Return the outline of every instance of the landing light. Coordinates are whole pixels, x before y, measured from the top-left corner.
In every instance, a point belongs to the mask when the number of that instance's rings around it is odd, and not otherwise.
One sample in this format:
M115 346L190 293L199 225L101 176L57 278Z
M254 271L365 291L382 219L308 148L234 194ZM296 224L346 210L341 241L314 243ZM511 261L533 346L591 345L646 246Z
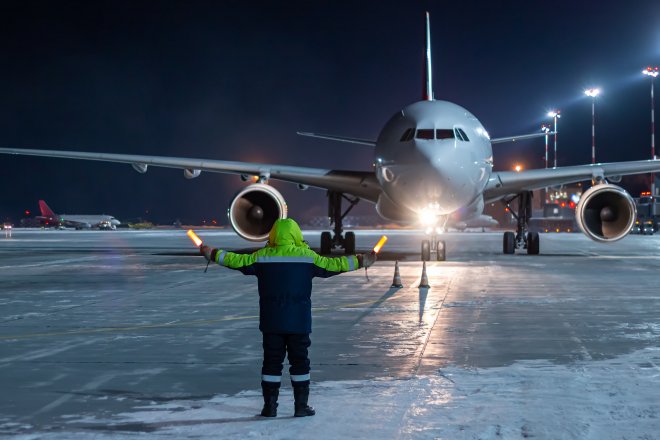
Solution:
M427 209L426 209L420 212L420 220L422 224L427 226L436 224L437 222L437 217L436 213L431 210Z

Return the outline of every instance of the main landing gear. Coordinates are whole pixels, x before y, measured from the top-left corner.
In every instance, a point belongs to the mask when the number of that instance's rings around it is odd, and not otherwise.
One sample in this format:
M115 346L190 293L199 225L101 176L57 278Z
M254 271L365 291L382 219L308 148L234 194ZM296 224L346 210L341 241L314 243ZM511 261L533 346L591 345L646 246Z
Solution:
M516 219L517 223L516 233L508 231L504 233L503 240L503 254L514 254L516 249L526 249L528 255L538 255L540 249L539 236L538 232L528 232L528 224L532 214L532 192L527 191L517 195L510 199L502 201L507 208ZM511 207L511 203L518 198L518 210L517 215Z
M321 233L320 254L330 254L332 249L336 247L344 249L346 255L351 255L355 254L355 234L352 232L347 232L343 235L343 220L346 216L359 201L359 198L351 198L340 192L327 191L328 203L328 216L330 219L330 224L334 226L332 235L328 230ZM350 205L343 214L341 209L342 199L345 199Z

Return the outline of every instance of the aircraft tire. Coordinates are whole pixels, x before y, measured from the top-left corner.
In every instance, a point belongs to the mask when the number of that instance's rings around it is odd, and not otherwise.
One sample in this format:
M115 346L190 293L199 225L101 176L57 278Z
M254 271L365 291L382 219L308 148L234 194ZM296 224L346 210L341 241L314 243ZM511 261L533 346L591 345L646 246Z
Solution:
M527 235L527 251L528 255L538 255L540 250L540 240L538 232L529 232Z
M327 255L331 253L332 244L332 240L330 232L325 231L321 233L320 244L320 254L325 255Z
M508 231L504 233L503 238L503 253L506 254L514 254L515 250L515 236L513 232L509 231Z
M446 245L445 241L441 240L440 239L437 243L436 249L437 249L436 253L437 261L445 261L446 259Z
M423 240L421 244L421 257L422 261L430 261L431 254L431 250L430 241L428 240Z
M354 232L346 232L345 235L344 242L344 246L345 254L348 255L354 255L356 247L355 242L355 236Z

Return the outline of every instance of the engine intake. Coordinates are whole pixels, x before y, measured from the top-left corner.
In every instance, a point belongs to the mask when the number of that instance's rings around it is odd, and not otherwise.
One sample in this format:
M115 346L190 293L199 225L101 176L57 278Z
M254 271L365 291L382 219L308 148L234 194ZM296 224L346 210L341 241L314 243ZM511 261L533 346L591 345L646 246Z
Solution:
M230 206L228 214L232 227L239 236L250 241L266 241L271 228L276 220L287 217L287 205L282 195L274 188L268 184L255 183L244 188L236 194Z
M576 208L576 218L578 225L585 235L595 241L602 242L613 242L625 237L632 230L636 217L636 205L630 195L621 187L610 184L600 184L592 187L583 194Z

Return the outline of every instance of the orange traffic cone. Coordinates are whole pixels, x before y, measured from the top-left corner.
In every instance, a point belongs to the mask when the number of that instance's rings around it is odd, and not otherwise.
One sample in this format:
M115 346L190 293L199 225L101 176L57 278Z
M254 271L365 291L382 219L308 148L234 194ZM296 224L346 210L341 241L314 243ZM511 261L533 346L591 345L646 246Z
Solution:
M430 288L430 286L428 280L425 260L423 263L423 269L419 286L419 288Z
M391 287L392 288L402 288L403 286L401 279L398 263L398 261L395 261L395 268L393 280Z

